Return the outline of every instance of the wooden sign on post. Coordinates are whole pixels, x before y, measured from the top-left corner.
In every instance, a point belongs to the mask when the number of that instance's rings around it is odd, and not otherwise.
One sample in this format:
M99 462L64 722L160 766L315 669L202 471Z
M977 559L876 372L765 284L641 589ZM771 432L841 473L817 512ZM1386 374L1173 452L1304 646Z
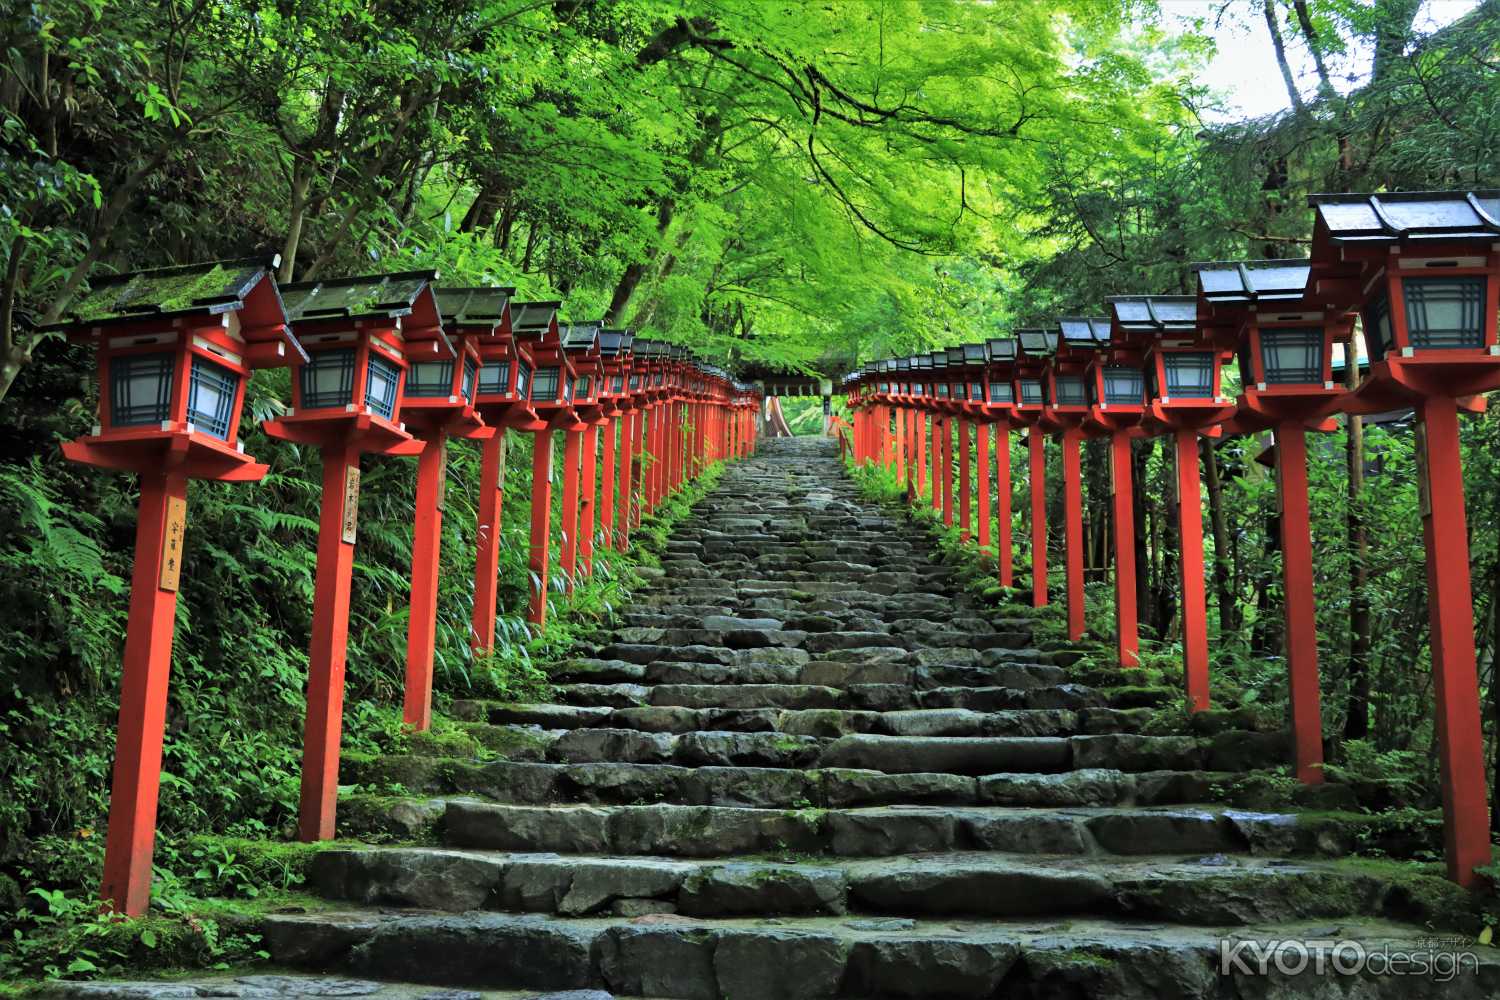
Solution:
M343 542L351 545L355 543L357 535L358 507L361 478L361 469L357 466L351 466L346 470L344 495L341 524L341 537Z
M183 497L169 497L167 503L160 579L159 584L160 589L176 593L179 589L187 504Z

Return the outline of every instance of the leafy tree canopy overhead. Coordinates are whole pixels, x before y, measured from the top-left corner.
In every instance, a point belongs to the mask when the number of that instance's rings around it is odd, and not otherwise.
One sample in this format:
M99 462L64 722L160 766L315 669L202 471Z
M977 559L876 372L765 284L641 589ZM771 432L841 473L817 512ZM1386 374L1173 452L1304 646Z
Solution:
M1097 308L1106 293L1179 288L1185 263L1206 257L1294 252L1307 224L1300 197L1311 189L1494 181L1496 122L1496 0L1430 37L1417 33L1420 0L1267 0L1217 9L1316 57L1319 80L1291 81L1293 112L1270 121L1207 126L1197 115L1213 100L1196 82L1213 47L1209 22L1185 30L1140 0L833 0L776 4L757 0L499 0L332 2L35 0L0 15L0 255L1 396L35 345L35 321L55 317L97 272L266 251L281 252L284 279L434 265L450 280L514 283L522 296L561 295L572 317L606 316L728 361L828 369L858 358L983 336L1008 323ZM1331 74L1356 72L1370 63L1352 90Z

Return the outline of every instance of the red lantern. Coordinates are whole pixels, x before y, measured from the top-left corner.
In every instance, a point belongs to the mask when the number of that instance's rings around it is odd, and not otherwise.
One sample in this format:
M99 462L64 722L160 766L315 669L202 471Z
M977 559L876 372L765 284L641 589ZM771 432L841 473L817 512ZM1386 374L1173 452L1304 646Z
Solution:
M246 378L252 368L278 366L303 356L289 329L273 276L276 258L213 262L97 278L51 330L65 331L71 341L95 348L100 393L99 422L90 435L63 445L64 455L74 462L139 474L141 489L104 868L101 896L116 912L141 916L148 906L175 612L181 571L189 478L253 483L268 471L244 453L238 438Z
M1465 398L1500 387L1500 343L1497 339L1497 314L1500 310L1500 191L1470 192L1316 195L1310 285L1314 298L1361 309L1364 341L1372 359L1369 374L1346 406L1355 412L1375 412L1403 405L1414 406L1420 426L1417 448L1427 569L1434 689L1445 820L1446 859L1450 877L1468 887L1477 881L1474 867L1488 864L1491 856L1486 794L1485 753L1480 718L1466 511L1458 427L1458 409L1482 409L1484 400Z

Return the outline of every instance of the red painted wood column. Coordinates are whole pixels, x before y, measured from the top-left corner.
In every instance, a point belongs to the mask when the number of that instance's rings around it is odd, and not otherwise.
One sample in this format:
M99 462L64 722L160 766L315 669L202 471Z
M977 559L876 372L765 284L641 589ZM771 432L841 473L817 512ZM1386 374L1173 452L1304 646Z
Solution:
M955 524L954 483L954 462L953 419L949 416L943 420L942 449L943 477L943 519L946 526L951 527Z
M552 490L553 432L549 430L534 434L534 449L531 498L531 525L529 551L529 593L528 620L539 627L545 625L547 611L550 558L550 514Z
M474 584L474 603L471 621L471 646L477 653L494 649L495 622L497 607L497 586L506 445L504 428L496 428L492 436L483 441L481 451L478 522L476 533L476 564Z
M1008 426L997 424L995 430L995 441L997 518L997 531L996 542L999 585L1009 588L1014 586L1012 513L1013 493L1010 430Z
M618 511L616 519L616 546L620 552L628 551L630 533L632 528L633 486L633 472L636 459L634 444L635 440L635 428L640 418L638 411L630 411L623 414L620 420L618 472Z
M323 477L318 536L313 619L310 643L298 829L298 838L306 843L334 838L335 827L350 592L357 525L358 486L350 484L350 475L358 477L359 451L351 445L329 445L321 450Z
M1133 498L1133 464L1131 442L1127 432L1117 430L1111 434L1111 474L1115 573L1117 660L1121 667L1139 666L1138 644L1138 621L1135 554Z
M1186 691L1190 711L1202 711L1210 707L1202 513L1197 432L1191 429L1179 429L1175 432L1177 469L1180 572L1183 632L1183 662Z
M1275 429L1278 482L1281 505L1280 529L1283 566L1285 636L1296 777L1305 783L1314 784L1323 782L1321 708L1306 457L1305 429L1300 423L1286 422Z
M405 672L404 721L419 731L430 728L433 661L434 655L442 517L442 509L445 504L447 433L437 429L423 436L423 447L418 459L410 585L410 597Z
M971 536L972 507L971 498L972 489L970 445L970 422L961 418L957 422L957 457L960 483L959 490L959 510L958 515L961 540L968 541Z
M617 546L614 522L615 499L618 485L618 475L615 464L617 427L624 421L611 418L606 421L602 429L602 448L599 491L600 496L599 527L602 545L612 548Z
M975 450L977 467L976 482L978 519L977 530L977 541L981 550L989 548L992 543L991 458L989 441L990 435L990 424L981 421L975 424Z
M930 469L932 485L931 498L933 511L941 511L943 502L943 481L941 457L942 453L941 445L943 416L934 413L931 420L930 437Z
M927 418L925 413L921 411L913 411L913 437L915 448L915 471L916 501L920 499L927 486Z
M1045 478L1046 474L1045 437L1038 428L1032 427L1028 432L1032 575L1033 607L1044 607L1048 602L1046 509L1045 504Z
M646 492L648 487L646 444L650 410L637 410L634 446L634 491L631 501L631 528L638 528L645 515Z
M894 428L894 437L893 446L895 462L896 474L899 481L905 482L907 478L907 466L905 449L907 442L907 436L905 432L905 412L902 408L890 407Z
M1483 738L1479 705L1464 488L1456 404L1450 397L1424 397L1418 406L1423 435L1419 445L1419 469L1427 567L1433 674L1444 816L1445 854L1449 877L1465 887L1477 884L1474 867L1489 864L1491 857Z
M565 437L562 504L561 509L561 566L565 590L570 593L574 588L577 567L580 493L579 487L580 455L583 435L581 431L566 431Z
M181 469L142 473L126 642L124 651L121 696L101 898L112 903L114 911L137 917L146 913L149 900L177 591L176 585L162 588L170 506L180 506L185 513L187 478ZM174 558L180 559L180 540Z
M1083 542L1081 480L1081 433L1075 429L1067 429L1061 436L1064 496L1065 569L1068 637L1075 641L1082 638L1085 630L1085 608L1083 572Z
M593 571L595 528L595 510L598 469L598 427L591 426L582 432L582 445L579 520L578 528L579 542L579 560L584 578L592 577Z

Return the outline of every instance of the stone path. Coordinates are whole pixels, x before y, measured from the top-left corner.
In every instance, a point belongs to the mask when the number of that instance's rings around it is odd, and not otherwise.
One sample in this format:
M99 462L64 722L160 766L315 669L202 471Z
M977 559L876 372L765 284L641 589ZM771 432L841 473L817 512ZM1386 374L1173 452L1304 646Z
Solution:
M438 814L441 845L327 850L314 860L311 881L331 910L270 916L263 931L276 963L334 974L475 989L602 990L615 995L692 998L1417 996L1476 997L1500 994L1500 963L1479 948L1483 969L1439 987L1400 978L1219 974L1222 939L1307 938L1412 947L1434 914L1377 868L1332 861L1349 846L1350 831L1288 810L1249 811L1224 804L1238 772L1284 760L1283 735L1234 729L1230 720L1189 735L1143 735L1152 698L1126 672L1077 666L1077 650L1039 650L1029 610L992 608L968 596L916 529L857 495L827 441L766 441L756 459L734 466L670 541L662 578L638 599L610 643L562 667L559 705L458 704L479 739L511 751L500 763L417 755L352 765L344 781L400 780ZM1315 804L1339 804L1349 790L1330 787Z

